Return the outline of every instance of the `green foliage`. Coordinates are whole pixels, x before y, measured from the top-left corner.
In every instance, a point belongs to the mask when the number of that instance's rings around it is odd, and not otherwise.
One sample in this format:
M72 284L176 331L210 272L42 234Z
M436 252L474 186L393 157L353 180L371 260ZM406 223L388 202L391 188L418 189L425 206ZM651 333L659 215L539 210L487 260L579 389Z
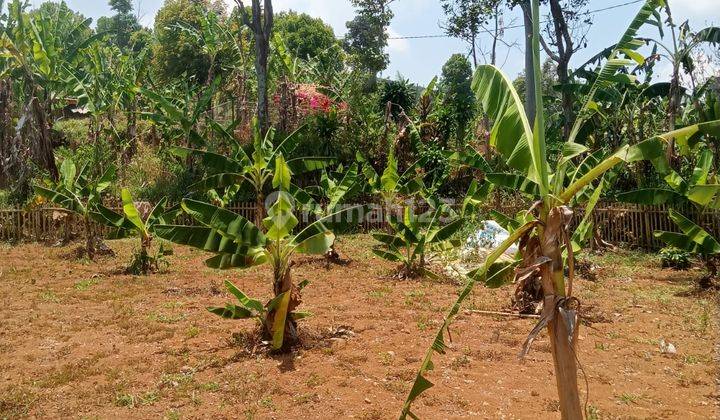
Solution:
M133 6L130 0L110 0L109 2L111 9L118 13L111 17L100 17L97 22L96 31L99 33L106 33L109 41L114 45L122 49L126 49L132 46L132 40L133 34L142 28L136 16L132 14Z
M417 98L417 89L409 80L404 78L399 74L396 80L385 80L380 84L379 101L379 108L384 111L389 103L390 111L394 119L398 120L401 112L409 114L416 104Z
M170 250L161 245L155 254L151 254L151 249L154 230L157 225L172 223L180 212L179 208L166 209L167 199L161 199L155 207L144 212L135 203L129 190L124 188L121 193L122 205L122 215L98 203L91 215L94 220L114 229L109 235L109 239L121 239L136 235L140 237L140 250L134 255L128 270L131 274L146 274L160 269L161 263L165 263L164 256L169 254Z
M663 268L671 268L677 270L687 270L691 267L690 258L691 254L685 250L680 249L673 246L669 246L661 249L659 252Z
M389 55L384 51L388 41L387 30L393 17L393 13L389 6L390 0L352 0L352 4L356 7L356 15L353 20L346 23L347 31L344 42L344 48L350 54L353 65L374 77L378 73L386 68L389 63Z
M285 44L290 53L296 57L305 60L317 58L322 69L333 69L340 70L344 65L339 43L335 37L333 29L319 18L314 18L304 13L299 14L293 11L279 13L275 17L274 29Z
M157 42L154 45L154 65L156 73L164 80L171 80L185 75L199 84L205 83L211 66L210 60L203 50L203 42L195 36L184 29L184 25L200 29L204 13L222 15L224 8L222 2L211 0L204 0L197 2L190 0L167 0L158 12L155 18L154 31Z
M472 70L471 63L461 54L454 54L443 66L439 89L443 96L443 102L452 117L452 132L455 137L458 144L462 144L466 133L468 123L473 119L475 108L475 100L471 85L472 83Z
M244 268L267 264L272 268L274 297L263 308L259 301L250 299L229 283L230 291L241 301L241 306L229 305L224 308L208 308L212 312L228 318L258 318L262 321L265 334L272 342L273 351L286 348L297 340L296 321L306 315L297 311L300 291L305 283L295 286L292 281L290 272L293 256L296 252L310 254L324 254L330 249L335 237L323 222L335 220L342 214L358 213L362 208L351 208L318 220L294 234L299 221L293 213L293 202L285 189L290 186L289 168L280 154L276 159L272 176L274 185L280 188L277 198L262 223L266 233L245 218L222 208L192 200L184 200L182 205L184 210L198 222L201 226L186 226L164 225L154 228L157 236L179 244L191 246L217 254L205 262L209 267L221 269Z
M373 238L381 244L372 249L374 254L388 261L402 263L401 269L397 276L401 278L411 278L422 276L437 278L436 274L426 268L426 253L431 251L446 250L459 246L459 242L452 240L453 235L460 230L464 222L462 218L456 218L441 226L441 218L450 216L442 208L434 209L424 214L414 215L410 207L404 207L402 219L392 215L388 223L395 234L379 233L373 234Z

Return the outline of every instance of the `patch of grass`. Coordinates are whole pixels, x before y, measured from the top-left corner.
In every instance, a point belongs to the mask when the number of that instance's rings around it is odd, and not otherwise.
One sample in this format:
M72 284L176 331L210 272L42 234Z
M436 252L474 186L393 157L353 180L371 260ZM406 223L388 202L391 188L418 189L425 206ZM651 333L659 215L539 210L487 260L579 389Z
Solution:
M149 391L139 396L131 394L121 393L117 394L115 400L115 405L121 407L134 408L140 405L151 405L157 402L160 398L157 392L153 390L154 391Z
M417 328L421 331L425 331L428 327L428 317L425 315L421 315L416 322L417 326Z
M270 410L274 411L276 408L276 406L271 396L263 396L258 402L259 405Z
M165 419L168 420L180 420L180 414L178 410L172 409L165 414Z
M618 398L619 402L629 405L632 404L636 404L639 399L641 398L639 395L630 393L622 393Z
M38 399L36 395L31 390L20 387L12 387L0 394L0 417L4 419L9 419L26 417L33 405Z
M45 290L40 293L39 297L42 301L47 302L55 303L59 303L60 301L59 297L56 295L54 291L50 290Z
M98 284L98 280L96 279L86 279L88 280L83 280L76 283L75 282L74 288L79 291L84 291L88 290L91 286Z
M385 366L390 366L393 362L393 353L389 352L383 352L379 353L380 363Z
M305 404L310 402L317 401L319 400L318 395L315 393L303 393L305 394L298 395L293 397L293 401L297 404Z
M220 390L220 386L219 383L215 382L209 382L200 385L200 388L205 391L212 392L216 392Z
M450 364L450 367L454 369L458 369L462 367L466 367L470 365L471 361L469 357L466 355L462 355L453 359Z
M198 336L200 334L200 330L197 326L193 325L188 330L186 334L188 338L194 338Z
M413 306L415 303L423 301L426 295L425 291L419 289L415 289L405 293L405 306Z
M148 317L150 320L161 323L169 324L173 324L181 321L186 318L186 314L182 313L178 314L167 314L159 312L154 312L148 315Z
M320 376L312 372L306 382L306 385L311 388L312 388L316 387L320 385L324 382Z
M383 299L389 295L392 291L391 287L389 286L385 285L381 287L380 288L371 290L368 294L370 298L377 299Z

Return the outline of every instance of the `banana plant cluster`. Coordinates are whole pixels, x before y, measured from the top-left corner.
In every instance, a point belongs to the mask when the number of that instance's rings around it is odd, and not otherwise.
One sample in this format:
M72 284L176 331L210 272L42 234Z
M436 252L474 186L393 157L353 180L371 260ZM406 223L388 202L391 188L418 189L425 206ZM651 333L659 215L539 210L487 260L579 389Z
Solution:
M160 225L155 227L156 235L172 242L193 247L217 254L205 262L208 267L219 269L242 269L266 264L272 271L273 298L264 306L257 300L249 298L231 283L227 285L231 293L238 298L239 304L228 304L223 308L208 308L211 312L228 319L245 319L252 318L260 320L264 336L271 344L272 349L276 351L287 349L298 340L297 321L309 314L297 310L301 303L301 290L307 283L295 284L292 277L293 256L297 253L323 255L329 250L336 238L323 222L339 219L344 214L361 214L361 207L349 208L317 220L298 232L294 232L299 222L293 211L295 203L289 192L291 185L291 169L282 154L278 154L273 165L272 184L276 191L277 197L262 222L265 232L244 217L214 205L187 199L182 201L182 208L200 225L194 226Z
M704 143L692 145L694 150L700 148L697 161L692 173L688 179L684 178L674 170L669 170L664 179L668 187L646 188L619 194L616 198L620 201L638 204L651 205L665 204L682 205L692 204L702 208L710 208L715 209L720 208L720 187L716 175L712 174L714 156Z
M325 218L334 213L361 189L357 164L353 164L346 168L341 165L334 171L321 170L320 181L318 185L302 188L291 183L290 191L296 201L301 207L305 214L318 218ZM336 262L340 261L340 254L337 252L334 241L326 255L328 262ZM338 220L344 224L345 220Z
M154 230L157 225L172 223L181 211L178 207L167 209L167 199L163 198L146 214L142 213L135 203L129 190L124 188L121 193L122 205L122 215L102 205L97 205L93 214L94 220L113 229L108 235L108 239L122 239L137 235L140 240L140 248L127 270L133 274L146 274L160 269L159 265L163 257L170 254L171 250L160 244L157 252L153 256L151 253Z
M574 251L569 230L574 215L573 206L580 196L595 190L604 174L619 165L646 160L661 168L666 168L665 147L670 140L688 141L717 133L720 129L720 121L698 124L653 137L636 144L623 146L581 174L572 170L571 162L580 159L588 153L588 148L580 143L579 135L586 122L598 112L598 91L617 83L635 83L626 73L627 66L645 61L638 50L644 43L637 38L637 32L645 24L660 26L660 9L665 6L664 0L647 0L610 54L589 91L558 163L552 172L548 164L542 87L539 82L534 86L537 112L534 123L528 121L523 105L509 78L494 66L479 66L472 83L478 101L493 122L489 142L513 171L521 186L536 197L536 204L526 212L528 219L510 234L509 238L490 254L483 265L468 275L468 280L457 301L451 308L424 359L401 413L401 418L417 418L410 408L418 396L434 385L425 375L433 367L432 357L436 353L446 353L445 332L477 282L486 283L501 270L495 264L510 246L519 243L515 281L539 281L542 289L543 307L539 322L529 334L521 352L522 357L528 352L533 341L544 328L548 331L555 367L555 374L562 418L573 419L584 418L577 383L577 339L580 327L577 310L580 302L573 294ZM541 80L539 36L541 18L538 0L532 0L533 37L532 44L535 80Z
M414 278L418 276L424 276L432 278L438 278L437 274L429 270L426 265L426 253L432 250L445 250L457 247L460 243L452 237L463 226L464 220L461 218L457 218L441 226L441 217L448 215L440 208L418 215L414 214L413 208L405 206L402 218L392 216L388 222L393 234L378 232L371 236L381 244L373 248L373 254L388 261L401 263L401 268L397 274L397 278Z
M227 203L238 190L246 185L251 188L256 199L255 213L255 224L259 227L263 226L265 199L265 188L276 170L275 163L280 154L292 154L298 144L297 135L302 131L302 127L292 133L276 145L274 145L275 131L271 129L263 136L256 121L253 121L253 143L251 152L247 153L239 143L231 141L232 150L229 156L214 152L183 147L176 147L171 150L178 156L184 158L191 156L197 157L209 173L207 177L190 187L192 190L208 192L211 197L222 203ZM322 169L331 163L334 159L322 157L297 157L283 162L296 174Z
M656 231L654 236L668 245L700 257L705 264L709 275L701 279L700 284L701 288L708 288L712 286L713 280L717 278L718 270L718 258L720 258L720 242L705 230L677 211L671 209L669 212L669 217L677 226L681 232Z
M37 185L33 186L36 197L36 202L50 202L58 205L70 212L79 215L84 223L86 239L86 252L89 259L94 259L98 240L91 222L93 213L102 202L102 195L114 182L116 175L115 167L108 167L100 177L94 178L90 176L90 169L87 164L79 170L73 161L68 158L63 161L60 168L60 178L58 182L46 181L45 185Z

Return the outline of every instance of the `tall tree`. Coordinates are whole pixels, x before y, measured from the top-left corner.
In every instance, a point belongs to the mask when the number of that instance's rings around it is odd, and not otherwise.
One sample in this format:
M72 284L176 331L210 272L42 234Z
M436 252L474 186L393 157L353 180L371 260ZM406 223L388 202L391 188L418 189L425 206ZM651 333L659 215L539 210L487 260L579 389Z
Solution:
M242 21L253 32L255 41L255 67L257 79L257 89L258 93L257 110L256 112L259 125L262 133L266 133L269 129L268 94L268 61L270 42L272 32L274 24L274 18L272 0L263 0L263 5L261 8L261 0L252 0L251 13L245 8L242 0L236 0Z
M111 43L123 49L125 49L131 46L131 40L133 33L142 29L136 16L132 14L133 8L132 4L130 0L110 0L109 4L112 10L117 13L111 17L99 17L97 24L97 33L107 33Z
M224 3L220 0L167 0L156 15L154 29L156 40L153 51L155 72L164 80L171 80L182 76L194 78L196 83L201 84L205 83L211 66L210 60L198 38L189 32L187 28L192 27L201 32L201 17L197 11L198 6L204 8L207 12L222 15L225 11Z
M463 40L469 44L474 66L478 66L478 39L481 33L486 33L491 36L492 40L489 52L491 64L495 65L497 57L497 45L503 33L501 25L503 0L442 0L441 4L446 17L443 27L447 35Z
M389 6L395 0L350 0L356 8L356 17L345 24L348 30L344 42L345 50L353 56L353 66L370 74L374 79L378 73L387 68L389 61L389 55L385 52L388 42L388 29L394 14Z
M323 69L342 69L343 61L339 47L339 43L332 28L321 19L312 17L304 13L300 14L292 11L279 13L275 19L276 32L280 34L290 53L296 57L304 60L317 59Z
M459 147L465 136L467 125L473 117L475 106L475 96L472 90L472 70L471 65L467 58L462 54L454 54L445 64L442 69L442 76L439 87L444 96L444 102L450 109L453 116L453 130Z
M575 53L586 46L586 39L587 31L592 22L585 10L589 0L549 0L550 16L545 28L545 35L539 39L544 50L553 61L557 63L556 69L559 83L562 87L569 86L571 75L569 69L569 63ZM563 116L563 139L568 140L575 118L573 107L575 98L571 89L561 88L561 100Z

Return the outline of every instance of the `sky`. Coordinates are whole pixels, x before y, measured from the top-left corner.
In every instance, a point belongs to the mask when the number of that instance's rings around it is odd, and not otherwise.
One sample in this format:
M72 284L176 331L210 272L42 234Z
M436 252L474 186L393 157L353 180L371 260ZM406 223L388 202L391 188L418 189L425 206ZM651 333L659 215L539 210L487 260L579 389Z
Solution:
M468 45L458 39L444 38L390 39L387 52L390 56L390 65L382 74L386 77L394 77L398 74L424 85L441 72L442 66L453 53L468 53ZM439 0L395 0L391 6L395 15L388 32L391 37L408 37L432 35L443 35L440 25L444 18ZM631 4L593 14L593 23L587 36L588 46L574 56L571 66L581 64L602 49L616 42L641 6L639 1ZM340 37L346 33L345 23L354 16L354 10L349 0L272 0L276 11L293 10L321 18L334 29L336 36ZM689 21L692 29L700 29L710 25L720 25L720 0L670 0L675 22ZM499 46L497 64L513 77L523 70L522 28L506 29L504 41L512 47ZM100 16L112 14L105 0L65 0L70 7L95 20ZM155 14L165 0L136 0L136 10L145 26L152 26ZM634 0L590 0L588 9L592 11L630 2ZM504 26L523 24L519 10L513 10L504 15ZM669 74L670 64L661 62L657 71L660 76ZM479 40L482 49L486 49L490 41L486 35ZM33 5L39 5L43 0L32 0ZM234 0L223 0L229 5L234 4ZM657 30L645 34L656 36Z

